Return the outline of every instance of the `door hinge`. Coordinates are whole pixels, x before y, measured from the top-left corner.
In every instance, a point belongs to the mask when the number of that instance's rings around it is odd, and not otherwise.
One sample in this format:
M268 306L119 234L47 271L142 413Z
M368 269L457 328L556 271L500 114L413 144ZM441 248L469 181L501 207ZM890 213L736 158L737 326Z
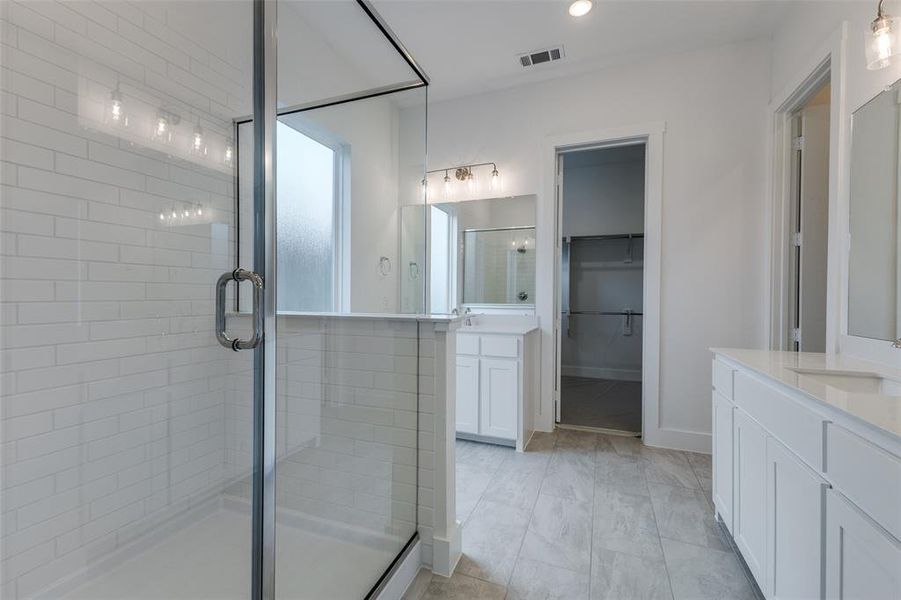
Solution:
M792 139L792 151L803 151L805 146L805 140L804 136L799 136Z
M801 342L801 332L800 328L793 328L791 331L791 341L799 343Z
M796 247L801 247L802 243L802 234L800 231L792 233L791 240L791 244Z

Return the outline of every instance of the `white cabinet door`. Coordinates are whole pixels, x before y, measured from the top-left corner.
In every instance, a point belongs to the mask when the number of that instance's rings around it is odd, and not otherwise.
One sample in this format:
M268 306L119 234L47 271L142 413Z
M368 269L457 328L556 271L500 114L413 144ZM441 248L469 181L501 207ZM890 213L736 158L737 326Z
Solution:
M766 582L766 512L767 482L766 431L740 408L735 408L734 413L734 498L733 535L736 543L762 591L767 595Z
M831 489L827 492L826 515L826 599L887 599L896 600L901 598L901 543L864 515L837 491Z
M824 557L822 551L825 532L825 496L829 484L775 438L769 436L766 443L768 477L767 486L767 558L768 598L789 600L800 599L817 599L823 597Z
M713 499L716 509L730 533L733 532L733 419L734 405L717 391L713 391Z
M480 433L483 435L516 440L517 407L519 390L518 381L518 362L514 360L481 358L480 363L480 396L481 410Z
M479 434L479 358L474 356L462 356L458 355L456 361L456 431L464 433Z

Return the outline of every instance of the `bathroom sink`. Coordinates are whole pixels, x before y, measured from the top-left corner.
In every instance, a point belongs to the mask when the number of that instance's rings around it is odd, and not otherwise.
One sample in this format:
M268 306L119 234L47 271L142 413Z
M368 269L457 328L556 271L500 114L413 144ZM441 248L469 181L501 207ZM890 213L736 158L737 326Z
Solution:
M901 382L883 376L874 372L797 368L788 368L793 372L810 378L821 383L852 393L895 395L901 395Z

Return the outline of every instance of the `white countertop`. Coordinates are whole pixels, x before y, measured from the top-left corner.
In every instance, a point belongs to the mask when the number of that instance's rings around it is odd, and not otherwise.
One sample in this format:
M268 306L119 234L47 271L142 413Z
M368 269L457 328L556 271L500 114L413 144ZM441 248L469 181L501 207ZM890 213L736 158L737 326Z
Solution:
M531 316L481 315L475 315L471 317L472 321L472 325L463 325L456 331L461 334L465 333L480 334L496 334L525 335L533 331L538 329L538 322L537 317Z
M711 348L712 352L758 373L797 390L810 398L837 409L869 425L901 437L901 396L876 393L850 392L833 386L811 376L797 373L790 369L832 370L841 371L862 371L901 381L901 370L881 364L843 355L812 353L724 348Z

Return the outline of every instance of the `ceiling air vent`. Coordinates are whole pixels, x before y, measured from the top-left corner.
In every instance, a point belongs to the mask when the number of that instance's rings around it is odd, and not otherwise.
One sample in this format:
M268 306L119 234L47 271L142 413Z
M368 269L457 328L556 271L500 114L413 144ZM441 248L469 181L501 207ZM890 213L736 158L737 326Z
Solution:
M543 49L520 55L519 60L522 67L530 67L544 63L553 62L564 58L563 46L557 46L551 48Z

